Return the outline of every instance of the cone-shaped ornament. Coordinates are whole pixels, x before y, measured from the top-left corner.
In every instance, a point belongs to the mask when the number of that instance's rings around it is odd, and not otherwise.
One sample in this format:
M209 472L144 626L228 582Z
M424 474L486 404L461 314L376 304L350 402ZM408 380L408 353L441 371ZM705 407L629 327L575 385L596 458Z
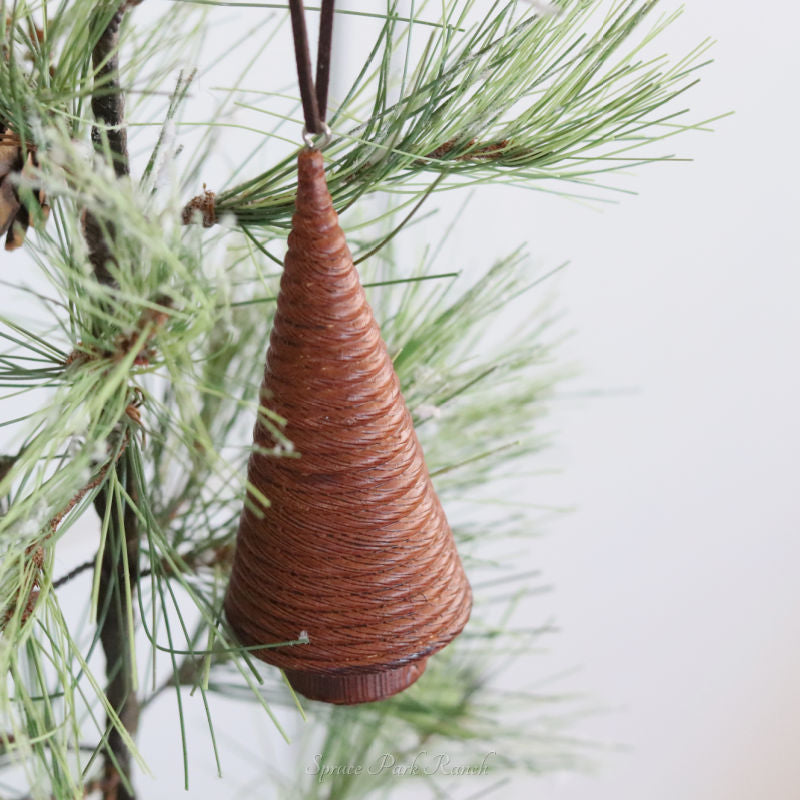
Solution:
M379 700L405 689L422 674L427 658L450 642L465 626L471 610L471 593L450 529L432 484L393 366L361 286L328 192L321 153L308 149L299 155L297 199L262 388L262 403L288 421L284 430L300 457L276 457L266 454L276 444L266 427L257 424L247 478L272 504L261 515L252 494L241 516L233 568L225 603L227 618L244 645L261 645L295 640L307 632L308 644L253 650L259 658L284 669L292 687L309 698L345 705Z

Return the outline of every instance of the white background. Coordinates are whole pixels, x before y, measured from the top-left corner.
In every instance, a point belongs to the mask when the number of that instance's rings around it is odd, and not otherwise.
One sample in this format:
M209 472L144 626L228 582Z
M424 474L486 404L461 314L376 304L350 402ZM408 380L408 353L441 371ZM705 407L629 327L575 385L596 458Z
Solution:
M632 393L563 404L556 412L563 477L539 490L552 502L575 502L578 511L558 523L533 556L557 587L551 604L563 629L549 657L557 667L583 666L571 680L617 710L597 716L584 730L607 742L627 745L628 753L603 756L599 775L530 786L529 793L546 800L788 800L800 797L800 364L800 274L798 116L793 87L800 73L796 33L800 17L792 2L773 6L698 0L665 39L665 49L677 53L707 33L718 39L713 64L690 103L702 113L735 109L736 115L717 124L717 132L672 143L695 163L640 170L635 183L640 195L599 215L566 205L540 202L526 213L532 250L550 262L565 254L573 260L558 289L577 334L568 347L586 368L579 384L588 389L634 389Z
M693 163L640 168L625 184L639 193L601 211L536 193L491 189L477 195L448 256L459 268L476 271L523 240L543 268L571 259L555 286L573 336L561 350L564 361L580 363L582 376L564 387L549 420L558 444L543 460L561 474L531 482L530 493L541 504L574 506L532 548L530 567L541 568L556 590L529 606L535 621L553 615L561 630L546 653L526 663L532 674L513 673L520 683L576 668L559 686L584 693L583 706L604 709L578 725L577 732L607 747L594 775L521 780L496 796L567 800L791 800L800 796L800 514L800 368L798 364L800 274L797 83L800 76L797 5L695 0L660 46L677 56L708 35L718 39L713 64L687 99L699 118L734 109L713 134L695 134L673 141L667 149L695 159ZM244 704L222 705L216 722L230 772L218 782L198 733L191 797L273 796L271 788L241 789L253 776L268 780L268 765L291 757ZM143 724L141 744L157 780L140 779L143 797L153 800L181 796L180 753L172 702L161 702Z
M633 746L630 755L608 760L605 775L591 782L577 781L551 794L561 799L800 798L800 509L800 423L798 200L794 183L798 176L796 104L784 102L800 70L793 34L799 21L794 4L782 4L774 14L745 3L693 2L681 29L718 36L717 61L695 103L738 111L711 137L694 138L688 148L698 161L690 166L641 173L641 197L598 219L582 218L573 268L560 289L580 335L574 345L588 369L586 385L640 387L639 395L591 402L561 418L568 492L573 491L580 510L538 554L559 588L557 606L565 633L559 645L559 661L581 661L588 684L623 709L592 728Z

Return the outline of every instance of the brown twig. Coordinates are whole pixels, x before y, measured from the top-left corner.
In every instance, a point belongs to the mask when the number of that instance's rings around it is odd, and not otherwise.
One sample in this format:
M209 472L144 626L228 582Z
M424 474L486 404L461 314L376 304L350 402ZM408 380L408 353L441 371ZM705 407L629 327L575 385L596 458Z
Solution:
M105 517L107 504L111 504L108 531L102 557L99 584L99 605L108 609L100 625L100 639L106 658L106 697L128 733L134 736L138 727L139 703L134 687L132 643L128 629L128 621L133 610L130 606L138 579L139 539L138 521L134 508L116 495L108 496L108 489L102 489L94 499L98 516ZM108 749L104 762L104 800L134 800L135 795L130 787L131 773L131 755L118 729L109 720ZM127 452L121 460L122 481L126 491L134 503L139 499L131 460Z
M92 480L80 489L60 511L49 520L48 527L48 532L40 539L30 544L26 549L26 555L28 562L32 564L35 570L34 577L21 614L21 622L26 622L34 610L40 593L41 572L44 565L44 545L56 532L59 525L71 510L91 491L102 483L112 464L119 460L126 448L129 440L129 435L126 430L118 453L115 459L104 464ZM15 598L3 615L1 629L6 626L21 603L21 586ZM55 581L54 588L67 580L61 579L61 583ZM77 570L82 571L83 566Z
M127 131L124 125L124 99L119 80L119 29L129 2L123 2L112 17L92 52L92 63L95 71L94 82L94 90L91 102L92 111L97 124L92 127L91 137L96 149L102 153L104 149L103 133L105 133L112 156L114 168L118 178L129 174L129 165L127 141ZM104 125L104 130L100 129L100 124Z
M232 560L233 544L229 542L209 551L198 552L190 552L182 558L183 568L176 569L171 559L161 558L159 572L178 574L201 568L212 568L221 564L229 564ZM85 572L94 568L96 564L95 558L81 563L51 583L53 588L59 588ZM138 577L140 581L156 571L154 567L147 567L139 571Z
M138 578L139 542L138 520L134 508L106 485L97 493L95 507L102 520L110 512L106 540L102 555L99 585L99 606L107 610L99 626L99 635L106 660L106 697L127 732L134 737L138 727L139 703L134 687L132 643L127 624L134 612L131 604ZM119 179L129 174L127 134L124 124L124 97L119 78L119 29L126 10L140 0L123 0L93 49L92 61L95 72L92 108L96 123L92 130L92 139L97 151L104 154L106 142L111 153L115 173ZM101 788L104 800L135 800L131 779L131 755L117 727L108 719L109 728ZM114 226L108 221L101 222L88 209L83 216L83 228L96 280L105 285L114 284L108 265L117 263L113 255ZM131 453L126 450L117 466L121 474L121 481L131 502L138 502L138 490Z
M96 563L94 559L83 562L59 578L53 581L52 588L56 589L66 584L82 573L94 567Z
M112 463L117 463L122 456L126 449L129 441L129 434L126 430L119 451L115 459L104 464L95 477L73 496L66 506L56 515L50 521L51 536L55 532L58 526L64 518L75 506L87 494L102 483L111 467Z
M141 0L126 0L118 7L92 51L92 62L95 73L91 107L96 122L90 134L96 150L105 154L105 141L111 153L116 177L128 176L129 172L129 161L127 141L127 131L124 125L124 114L125 102L119 79L119 29L126 10ZM102 222L87 209L82 218L84 235L89 249L89 258L98 281L106 285L112 284L113 279L107 265L115 262L110 245L114 235L113 225L108 221Z
M122 333L116 337L111 347L85 347L81 342L67 357L63 362L64 366L95 360L104 359L117 363L129 354L138 343L139 347L132 364L139 366L148 366L157 353L152 345L154 339L169 319L168 309L173 305L169 297L159 296L155 301L157 308L148 308L144 310L131 333ZM140 342L143 333L145 338Z
M479 143L474 138L466 142L467 152L455 157L455 161L477 161L494 160L500 157L502 153L510 144L510 140L506 139L485 143ZM460 142L456 139L450 139L426 155L419 163L425 163L429 160L441 160L451 152Z

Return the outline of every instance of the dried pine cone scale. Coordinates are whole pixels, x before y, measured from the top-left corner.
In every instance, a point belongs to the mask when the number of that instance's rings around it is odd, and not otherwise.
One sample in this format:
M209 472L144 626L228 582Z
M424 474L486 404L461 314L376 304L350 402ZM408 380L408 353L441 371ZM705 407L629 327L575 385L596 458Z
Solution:
M14 176L19 175L30 177L37 165L34 150L24 147L18 135L0 122L0 235L6 234L5 250L10 251L18 249L23 244L26 232L31 220L30 209L20 200ZM34 189L34 196L41 213L37 216L44 224L49 214L49 208L44 191L40 189Z
M22 167L20 145L19 140L14 133L8 132L0 123L0 235L5 234L11 226L19 210L20 204L12 183L7 177L14 172L20 171Z

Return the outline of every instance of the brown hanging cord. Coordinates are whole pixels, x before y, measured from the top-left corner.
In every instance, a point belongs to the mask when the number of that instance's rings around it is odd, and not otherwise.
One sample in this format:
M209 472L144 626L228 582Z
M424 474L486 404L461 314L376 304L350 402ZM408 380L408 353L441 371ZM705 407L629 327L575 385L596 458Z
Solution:
M248 470L249 495L241 516L231 576L224 604L228 621L243 645L255 646L254 655L283 669L292 687L309 698L347 705L383 699L407 688L422 674L428 657L445 646L464 628L471 611L472 595L446 517L434 489L393 365L363 290L328 191L323 157L311 136L330 133L325 121L334 0L323 0L316 87L313 83L301 0L290 0L299 81L306 125L302 136L308 147L299 153L297 197L261 391L262 403L287 421L284 431L296 452L280 455L280 445L267 427L257 423ZM306 644L273 646L302 639ZM258 501L266 495L269 508Z
M316 83L312 77L311 59L303 4L303 0L289 0L293 36L299 86L304 114L306 132L316 134L328 133L325 122L330 74L330 65L334 9L334 0L322 0L317 60Z
M330 64L332 45L332 38L334 14L334 0L323 0L321 9L316 78L316 96L320 122L324 124L326 119L328 92L330 77Z

